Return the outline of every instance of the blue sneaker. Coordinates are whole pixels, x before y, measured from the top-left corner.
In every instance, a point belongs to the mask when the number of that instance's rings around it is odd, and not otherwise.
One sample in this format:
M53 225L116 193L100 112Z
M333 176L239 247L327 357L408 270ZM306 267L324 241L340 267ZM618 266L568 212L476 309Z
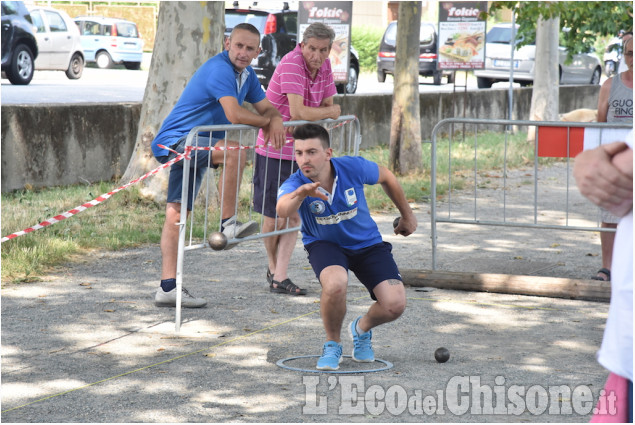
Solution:
M353 342L354 348L352 354L352 359L357 362L374 362L375 359L371 341L372 337L372 330L362 334L358 334L356 330L357 323L361 319L361 315L350 324L349 329Z
M316 368L319 370L337 370L342 360L342 345L334 341L327 341L323 347L323 351L322 355L318 360Z

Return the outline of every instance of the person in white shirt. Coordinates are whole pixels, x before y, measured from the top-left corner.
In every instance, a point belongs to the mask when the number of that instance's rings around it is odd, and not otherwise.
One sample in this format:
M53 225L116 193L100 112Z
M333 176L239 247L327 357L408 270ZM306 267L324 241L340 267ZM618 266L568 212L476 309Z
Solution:
M633 169L633 131L627 137L626 143L619 142L602 145L595 149L584 151L576 157L573 173L581 193L595 204L602 207L621 218L617 226L612 263L611 300L606 326L601 347L598 353L598 362L611 372L604 389L606 396L615 396L614 409L601 407L607 405L599 399L597 412L590 422L633 422L632 382L633 378L633 213L632 209L633 199L632 189Z

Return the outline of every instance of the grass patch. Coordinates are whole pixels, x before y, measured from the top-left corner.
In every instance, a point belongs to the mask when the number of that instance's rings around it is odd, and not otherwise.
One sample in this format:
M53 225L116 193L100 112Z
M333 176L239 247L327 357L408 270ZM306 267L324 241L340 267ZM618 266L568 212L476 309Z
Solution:
M138 188L133 186L114 195L103 203L45 228L3 243L1 247L2 282L24 282L35 281L52 268L92 250L117 250L147 244L158 244L165 216L164 206L141 196ZM118 187L114 181L93 184L18 191L2 195L1 228L2 236L27 228L93 199ZM474 171L474 136L467 135L464 139L455 137L451 145L452 155L452 188L460 190L470 184ZM497 133L479 133L477 168L481 174L503 169L505 135ZM423 172L398 177L410 202L428 202L430 195L430 143L423 143ZM533 146L525 141L525 133L507 136L507 166L511 169L533 164ZM450 177L448 173L448 138L438 141L437 164L437 194L440 198L447 194ZM396 211L394 207L379 185L367 187L366 193L371 210L378 212ZM388 166L388 150L385 146L362 150L362 156L384 166ZM204 234L203 224L204 208L195 208L196 214L192 237L200 239ZM240 198L240 211L249 211L251 190L250 185L242 184ZM219 220L217 207L211 206L209 212L210 232L215 231ZM260 216L256 213L252 218L259 222ZM245 174L250 177L253 171L248 169ZM246 213L238 219L246 219ZM552 161L541 159L541 163Z
M2 244L2 281L30 281L51 267L69 260L75 255L97 249L112 250L159 242L161 225L165 216L164 207L142 197L137 188L132 187L116 194L102 204L88 209L72 217ZM114 186L114 182L102 182L96 184L71 186L19 191L2 195L2 236L34 225L93 199L112 190Z
M451 183L452 190L462 190L473 183L475 164L474 157L475 147L473 133L464 136L455 136L450 144L450 138L441 138L437 143L437 198L446 196ZM477 175L482 177L496 171L503 172L505 155L507 159L507 168L512 169L533 165L534 159L534 149L532 144L526 142L526 133L507 134L487 132L478 134L478 154L476 163ZM411 202L428 202L431 195L431 143L424 143L422 147L423 167L422 172L398 177L403 188L407 198ZM380 185L366 187L366 192L369 205L372 210L386 212L396 211L394 205L384 194ZM387 148L382 147L368 149L363 151L364 157L385 166L389 165L389 153ZM553 159L539 158L539 165L551 163ZM449 155L450 149L452 154L451 175L449 172L450 168Z

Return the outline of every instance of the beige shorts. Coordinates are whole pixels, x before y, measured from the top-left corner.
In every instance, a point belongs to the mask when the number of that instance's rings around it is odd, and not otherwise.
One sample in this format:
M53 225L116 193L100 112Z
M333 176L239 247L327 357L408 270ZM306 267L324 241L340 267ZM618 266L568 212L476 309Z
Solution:
M601 212L601 220L603 223L618 224L621 218L614 215L607 210L600 208Z

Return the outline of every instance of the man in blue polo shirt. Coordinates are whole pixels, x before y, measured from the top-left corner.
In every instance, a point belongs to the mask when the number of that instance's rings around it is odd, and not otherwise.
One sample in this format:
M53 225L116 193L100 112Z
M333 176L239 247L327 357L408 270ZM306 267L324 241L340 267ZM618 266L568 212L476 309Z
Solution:
M374 301L365 315L356 318L349 327L354 346L352 357L356 362L374 362L374 355L371 342L372 328L397 319L404 311L406 304L405 290L396 264L391 253L391 244L384 242L376 224L371 217L364 193L364 185L380 184L402 215L394 233L408 236L416 230L417 221L408 203L402 188L393 173L386 168L363 158L349 156L333 158L328 132L317 124L306 124L296 128L293 135L295 142L295 156L299 169L282 184L278 193L277 213L281 217L287 217L299 210L302 223L303 242L310 262L322 286L320 309L327 339L316 368L322 370L338 370L342 355L341 328L346 312L346 292L349 268L367 289Z
M255 73L249 65L260 53L260 33L252 24L238 24L225 42L226 50L210 59L199 68L189 81L180 98L162 125L152 144L152 150L158 162L165 163L184 151L187 134L197 125L246 124L262 128L267 141L279 150L285 142L285 131L280 113L266 98ZM192 154L190 186L188 190L188 212L192 209L193 202L208 167L216 168L223 163L223 172L219 179L218 191L223 201L221 214L223 232L229 239L245 237L259 230L256 222L239 223L236 219L236 196L247 155L243 150L214 150L209 161L210 151L196 151ZM155 296L155 305L160 306L176 306L176 277L181 200L183 169L183 160L171 166L168 188L166 216L161 238L162 268L161 284ZM239 147L239 142L223 140L225 135L223 131L205 135L196 139L198 146ZM207 305L205 300L193 296L183 288L181 302L182 307L198 308ZM251 103L258 113L253 113L242 106L244 100Z

